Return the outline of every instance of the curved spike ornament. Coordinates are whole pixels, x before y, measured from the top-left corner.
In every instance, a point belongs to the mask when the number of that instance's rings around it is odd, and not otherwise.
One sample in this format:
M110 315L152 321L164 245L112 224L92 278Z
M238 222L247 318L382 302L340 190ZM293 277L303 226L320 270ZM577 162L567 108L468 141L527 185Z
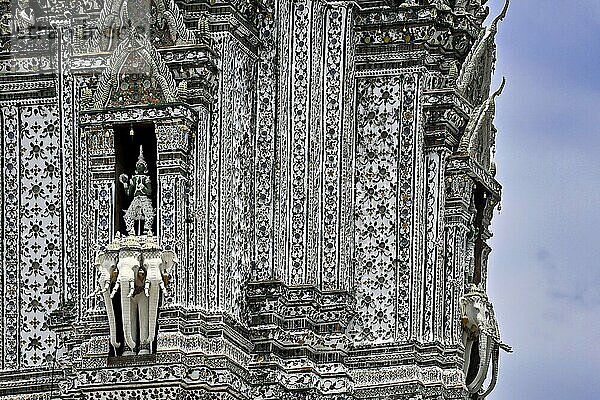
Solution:
M473 148L473 144L478 134L480 134L487 124L491 123L495 114L495 101L502 93L506 85L506 79L504 76L501 85L483 104L475 109L468 124L459 146L458 153L469 153Z

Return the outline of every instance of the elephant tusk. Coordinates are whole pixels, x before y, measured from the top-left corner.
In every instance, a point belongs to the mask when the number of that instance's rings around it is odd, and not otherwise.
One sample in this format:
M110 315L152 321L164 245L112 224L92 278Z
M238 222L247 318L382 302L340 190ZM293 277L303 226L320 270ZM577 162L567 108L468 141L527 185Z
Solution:
M109 290L110 286L110 282L108 281L107 281L104 286L103 290L101 291L99 289L99 293L101 293L102 291L106 291Z
M127 297L132 298L134 294L135 286L134 282L130 282L130 289Z
M163 292L165 296L169 293L168 292L164 283L164 282L161 281L160 283L160 287Z
M146 281L145 286L144 292L146 297L149 297L150 283L151 282L147 282Z
M497 342L494 346L492 358L492 376L491 381L487 389L482 392L479 396L479 400L484 400L493 390L497 384L498 372L499 351L500 347Z
M114 287L112 292L111 293L110 297L113 298L118 290L120 286L120 283L118 282L117 281Z
M500 343L502 342L498 343L499 347L500 348L506 352L508 353L512 353L513 351L512 347L504 343Z

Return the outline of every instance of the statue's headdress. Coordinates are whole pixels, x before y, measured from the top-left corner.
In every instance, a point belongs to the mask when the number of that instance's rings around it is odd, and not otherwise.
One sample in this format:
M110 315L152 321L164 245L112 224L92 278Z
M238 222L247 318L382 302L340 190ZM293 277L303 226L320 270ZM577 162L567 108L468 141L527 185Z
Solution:
M144 158L143 153L143 148L141 144L140 147L139 156L136 163L136 167L140 165L144 166L144 170L147 170L147 164Z

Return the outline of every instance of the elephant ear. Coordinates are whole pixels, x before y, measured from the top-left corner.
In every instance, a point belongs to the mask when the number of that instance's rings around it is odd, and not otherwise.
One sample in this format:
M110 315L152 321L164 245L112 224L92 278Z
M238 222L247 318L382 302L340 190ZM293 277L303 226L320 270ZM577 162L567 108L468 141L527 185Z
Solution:
M97 255L94 261L94 267L98 270L101 266L106 256L104 253L101 253Z
M112 254L102 252L96 256L94 264L95 268L101 273L101 271L105 268L107 263L115 264L114 263L114 259Z
M179 261L177 257L174 252L170 250L165 250L167 251L163 251L161 256L163 265L163 270L167 272L169 272L175 264L177 264Z

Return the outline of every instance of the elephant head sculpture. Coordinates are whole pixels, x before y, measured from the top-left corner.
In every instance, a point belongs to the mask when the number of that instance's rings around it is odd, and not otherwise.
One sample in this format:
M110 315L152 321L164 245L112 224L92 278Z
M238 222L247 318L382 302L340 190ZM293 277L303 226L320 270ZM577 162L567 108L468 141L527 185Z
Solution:
M109 253L102 253L95 259L95 266L98 271L97 290L94 294L101 294L103 298L108 318L110 335L110 342L114 347L116 349L120 347L120 343L117 340L115 315L110 292L111 286L116 284L118 273L115 254Z
M140 267L140 255L139 251L131 250L121 250L119 254L119 260L117 266L119 271L118 278L112 293L113 297L119 288L121 289L121 305L123 329L126 347L125 351L122 355L131 355L136 347L137 332L138 328L136 311L138 310L132 303L132 299L135 293L135 285Z
M178 262L174 252L169 250L162 251L154 250L144 254L143 265L147 272L144 289L145 293L148 298L148 335L146 343L143 343L143 347L148 344L149 348L149 352L152 352L152 345L154 341L156 332L156 326L160 296L161 291L166 295L166 285L169 281L169 274L174 264Z
M471 285L467 294L463 298L461 302L463 337L463 343L465 347L465 356L464 373L467 378L466 384L469 393L476 393L479 399L484 399L493 389L497 381L499 350L501 348L508 352L512 352L511 348L500 341L500 336L492 305L485 292L475 285ZM493 366L492 379L488 388L482 391L482 387L488 373L490 362ZM472 365L472 354L477 354L479 359L478 365Z
M169 274L174 264L178 262L174 252L169 250L164 251L158 244L155 237L149 236L131 236L124 239L117 235L114 240L96 260L95 264L98 271L98 289L93 294L103 294L106 305L110 328L110 340L116 351L123 347L123 356L133 355L136 350L141 355L150 354L155 339L158 308L161 292L166 293L166 286L169 280ZM112 299L120 290L122 325L117 326ZM124 340L124 345L116 341L122 330Z

